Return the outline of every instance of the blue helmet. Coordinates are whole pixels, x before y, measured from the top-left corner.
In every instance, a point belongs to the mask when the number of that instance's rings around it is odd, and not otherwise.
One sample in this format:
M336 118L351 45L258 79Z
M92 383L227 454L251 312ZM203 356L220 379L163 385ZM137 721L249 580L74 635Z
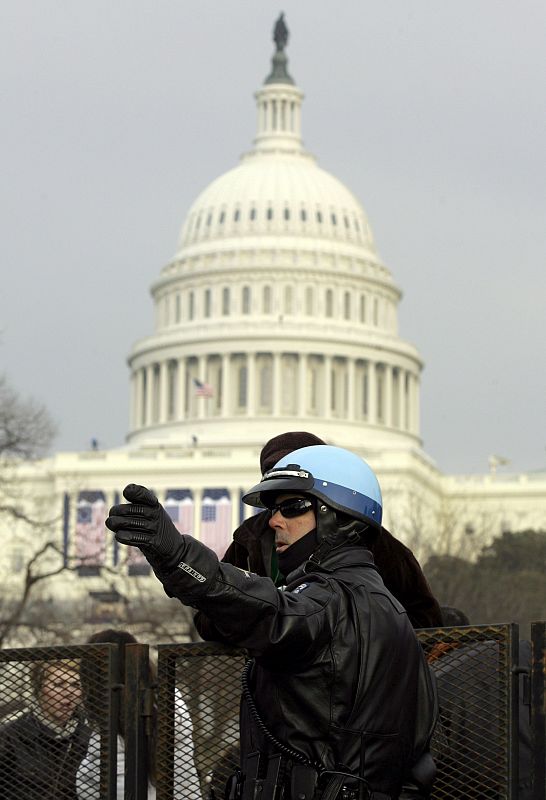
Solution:
M249 490L242 498L245 503L252 506L267 507L267 493L296 492L316 497L335 510L342 512L352 518L380 527L382 516L382 495L376 475L366 462L355 454L345 449L328 445L315 445L298 449L280 459L271 470L265 473L261 482Z

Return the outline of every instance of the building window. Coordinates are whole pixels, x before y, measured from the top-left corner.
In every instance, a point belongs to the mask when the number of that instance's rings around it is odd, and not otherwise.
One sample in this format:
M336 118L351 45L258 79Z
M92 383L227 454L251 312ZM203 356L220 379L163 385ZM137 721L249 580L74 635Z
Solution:
M289 208L285 208L284 211L284 219L288 221L290 218L290 212Z
M366 320L366 299L365 295L361 295L360 298L360 306L359 310L360 322L365 324Z
M153 367L152 399L152 422L159 422L160 391L160 366L156 363Z
M178 366L176 361L168 361L168 391L167 412L168 420L173 420L176 416L177 390L177 386Z
M378 298L374 298L373 305L373 323L376 327L379 323L379 303Z
M323 223L322 222L322 215L321 211L317 211L316 214L316 219L319 224Z
M349 229L350 225L349 224L349 220L347 216L344 216L344 220L345 228L348 229Z
M188 319L193 321L195 314L195 299L194 292L190 290L188 297Z
M254 221L256 218L256 210L257 209L253 208L250 210L249 217L251 221Z
M180 293L176 293L175 304L175 321L176 323L180 323L181 315L181 304Z
M272 309L271 296L271 287L266 285L263 289L263 312L266 314L270 314Z
M270 408L272 403L272 369L271 364L265 364L260 368L259 379L259 406L263 409Z
M347 321L351 318L351 296L350 292L345 292L344 297L344 316Z
M239 366L238 375L238 386L237 403L239 408L245 408L247 403L247 369L246 365Z
M267 220L272 220L273 218L273 209L270 207L269 207L266 214Z
M314 312L314 292L313 287L307 286L305 293L305 311L308 316L312 316Z
M234 213L234 217L233 218L234 222L238 222L240 217L240 210L238 209L236 209Z
M242 314L246 315L250 314L250 304L251 298L250 289L248 286L244 286L242 290Z
M225 221L225 211L223 211L220 213L219 220L219 224L222 225Z
M211 290L206 288L204 295L204 316L208 318L211 316L211 304L212 306L211 297Z
M326 307L325 311L326 317L333 318L333 293L332 289L327 289L326 292L325 301Z
M301 209L300 213L300 217L303 222L304 222L307 220L307 216L306 211L305 209Z
M337 225L337 218L335 213L331 213L331 221L333 226Z
M224 287L222 291L222 314L225 316L229 315L230 311L230 290L228 287Z
M293 290L291 286L286 286L284 292L284 310L286 314L293 314Z
M210 226L212 221L212 213L209 213L207 217L206 224L208 226Z

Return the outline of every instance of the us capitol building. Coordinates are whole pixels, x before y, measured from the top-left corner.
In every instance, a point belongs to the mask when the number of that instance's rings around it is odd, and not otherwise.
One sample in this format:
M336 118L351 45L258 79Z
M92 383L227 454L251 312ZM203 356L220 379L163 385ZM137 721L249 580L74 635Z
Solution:
M152 486L183 532L191 532L222 554L243 516L253 512L241 503L241 493L258 479L260 447L272 436L290 430L310 430L329 443L352 449L366 459L378 474L385 502L385 524L424 559L430 549L463 552L473 533L489 540L503 531L546 528L546 473L444 476L421 447L419 402L422 360L417 349L399 335L397 314L401 293L390 270L380 260L365 209L348 188L320 166L304 146L301 135L303 94L289 73L285 49L287 34L277 22L271 72L256 93L257 127L253 145L237 165L209 184L194 201L184 221L174 257L161 271L151 290L154 307L154 331L135 343L128 357L130 372L130 422L125 446L111 451L64 452L22 470L24 491L56 498L59 523L55 533L69 563L79 565L70 580L90 592L112 582L112 571L144 578L149 569L137 550L127 559L104 528L104 518L126 482ZM16 578L21 545L14 543L9 572Z

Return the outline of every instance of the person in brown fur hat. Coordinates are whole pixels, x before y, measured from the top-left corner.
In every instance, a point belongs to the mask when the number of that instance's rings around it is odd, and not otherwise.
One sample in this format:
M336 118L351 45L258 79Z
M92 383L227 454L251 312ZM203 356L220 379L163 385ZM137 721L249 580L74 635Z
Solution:
M375 532L370 528L366 545L371 552L378 570L387 588L403 605L414 628L441 627L443 623L439 605L432 592L417 560L410 549L383 527L380 532ZM270 512L266 510L243 521L233 534L233 540L223 557L222 561L259 575L269 577L278 585L282 585L283 577L279 571L274 543L275 535L269 524ZM269 471L280 459L299 448L326 444L323 440L310 432L300 431L290 431L274 437L265 444L260 454L260 467L262 475ZM203 638L223 640L219 632L214 635L212 623L203 613L198 612L193 619L197 630Z

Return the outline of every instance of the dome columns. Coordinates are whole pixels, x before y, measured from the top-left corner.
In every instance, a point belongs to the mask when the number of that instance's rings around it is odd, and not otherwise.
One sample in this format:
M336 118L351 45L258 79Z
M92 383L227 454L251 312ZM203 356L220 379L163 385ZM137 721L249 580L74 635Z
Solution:
M396 430L419 437L419 373L417 365L397 363L365 357L338 356L333 354L253 351L244 353L210 353L164 360L141 366L133 371L132 382L131 435L150 428L200 420L266 417L357 423ZM194 379L208 384L212 396L200 396Z

